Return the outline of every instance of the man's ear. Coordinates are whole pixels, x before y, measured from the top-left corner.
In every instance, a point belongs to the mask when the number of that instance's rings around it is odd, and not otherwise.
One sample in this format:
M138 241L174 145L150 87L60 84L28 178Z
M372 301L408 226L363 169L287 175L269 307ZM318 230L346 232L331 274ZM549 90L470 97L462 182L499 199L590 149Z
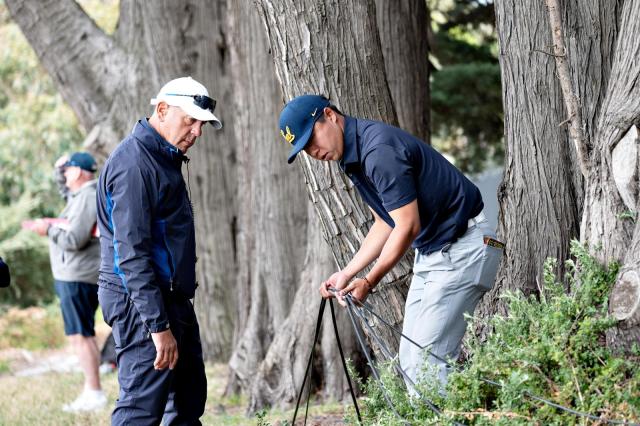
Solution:
M337 121L337 115L335 111L331 108L330 107L326 107L323 109L323 113L325 117L329 120L334 123Z
M164 121L165 118L169 107L167 103L163 101L160 101L156 106L156 114L158 118L161 122Z

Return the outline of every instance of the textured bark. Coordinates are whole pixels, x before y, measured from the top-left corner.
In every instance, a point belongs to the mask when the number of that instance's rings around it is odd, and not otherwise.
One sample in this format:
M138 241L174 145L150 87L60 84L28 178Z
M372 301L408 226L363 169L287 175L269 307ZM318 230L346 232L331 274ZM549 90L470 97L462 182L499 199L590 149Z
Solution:
M422 0L376 0L376 10L377 24L381 41L387 79L397 115L400 127L428 143L430 139L430 101L429 82L430 72L428 60L429 49L428 32L430 22L426 2Z
M505 175L498 194L500 209L499 237L507 243L495 286L481 302L476 312L479 317L486 317L496 312L505 313L504 303L497 296L506 290L521 290L527 293L535 292L543 281L543 264L547 257L559 258L559 276L563 276L562 263L568 256L570 240L578 236L581 192L579 172L576 168L575 153L565 127L557 126L567 118L555 72L554 57L548 52L552 43L547 11L542 2L526 3L510 0L495 2L499 43L505 123Z
M131 129L136 120L150 113L149 100L167 80L183 75L191 75L207 86L219 101L224 129L218 132L207 131L192 150L190 185L194 204L199 259L197 270L200 286L196 302L205 354L211 359L226 359L230 350L232 323L230 308L233 304L231 292L235 269L233 237L235 180L234 141L232 115L224 112L230 101L224 28L225 2L210 3L205 1L174 2L169 0L153 2L121 0L118 29L112 37L103 33L75 2L70 0L55 1L11 0L6 2L13 19L19 25L66 101L70 104L85 129L91 133L93 144L88 148L103 159Z
M627 184L619 171L628 163L638 165L637 148L637 126L640 122L640 64L637 59L640 54L640 39L636 36L640 31L640 1L626 1L622 6L619 31L615 48L608 87L599 118L592 156L594 167L586 186L585 206L581 230L582 240L591 247L601 246L602 250L594 252L604 263L614 259L624 264L611 297L610 308L620 319L619 327L608 332L608 343L614 347L627 350L638 341L639 332L636 312L631 306L622 316L624 301L623 295L628 295L632 307L634 294L637 301L640 267L638 260L640 241L640 227L637 219L638 195L630 192L638 188L637 173L627 173ZM636 149L627 151L637 156L614 155L618 149L624 150L629 141ZM636 214L636 219L631 221L626 213Z
M640 121L640 63L636 60L640 52L639 30L640 3L633 1L608 2L595 0L581 1L568 0L563 6L563 20L553 19L553 29L542 15L541 6L530 8L511 1L496 2L496 9L501 53L507 146L507 168L501 192L501 232L507 240L507 250L495 295L509 282L516 286L524 284L524 289L535 290L536 279L542 281L539 268L547 255L565 260L567 243L575 234L576 218L581 215L580 238L604 264L614 259L624 264L610 299L610 309L620 321L619 327L608 333L608 344L625 350L638 339L638 323L636 315L638 295L638 252L640 233L633 218L638 209L638 176L637 129L632 126ZM566 134L554 125L571 117L559 106L560 96L556 82L557 77L564 78L565 94L582 117L578 125L583 133L587 157L583 163L588 167L584 181L577 174L578 159L574 149L568 150ZM565 51L556 51L570 64L568 77L566 67L555 76L555 67L549 67L551 41L544 42L552 30L566 33L554 43L567 46ZM550 141L543 144L528 143L540 139Z
M242 190L238 199L238 241L240 254L237 288L239 297L236 324L237 341L230 362L231 376L228 385L228 392L250 389L256 372L274 337L287 317L298 285L305 255L308 206L307 196L301 184L302 175L297 168L289 167L285 160L288 147L277 137L276 126L281 96L267 42L256 28L262 28L256 9L249 2L234 2L229 10L232 43L231 62L234 73L235 110L238 146L239 186Z
M322 239L319 228L311 222L307 228L307 248L303 271L300 277L300 284L290 306L289 318L279 328L267 353L255 374L256 376L252 383L248 411L252 413L266 406L288 407L295 401L304 377L308 354L313 342L315 322L321 299L317 293L318 277L324 276L332 271L333 263L330 252ZM322 377L323 373L330 377L332 372L319 371L318 377ZM342 374L341 369L334 369L333 375ZM320 364L323 358L319 353L316 358ZM321 348L312 348L320 352ZM334 395L340 399L343 395ZM309 215L313 214L310 206Z
M276 72L286 99L305 93L319 93L327 95L341 110L350 115L382 120L392 124L397 122L384 70L384 62L375 19L375 7L372 0L361 0L337 4L328 0L322 1L258 0L257 4L267 32L275 62ZM347 177L339 171L337 165L313 161L304 153L297 161L303 169L310 197L323 228L323 237L329 244L338 267L343 268L357 250L372 221L370 213ZM378 293L369 298L375 309L392 323L400 325L412 263L410 255L406 257L388 274L380 285ZM389 330L376 324L376 331L390 347L397 348L398 340ZM373 344L374 352L379 353L378 348Z

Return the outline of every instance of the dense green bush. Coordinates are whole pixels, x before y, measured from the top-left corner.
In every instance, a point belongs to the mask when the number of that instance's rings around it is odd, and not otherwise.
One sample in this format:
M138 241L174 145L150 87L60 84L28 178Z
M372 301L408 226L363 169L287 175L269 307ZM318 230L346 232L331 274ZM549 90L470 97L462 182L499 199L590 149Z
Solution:
M28 194L23 194L17 201L8 206L0 206L0 255L10 267L11 275L11 287L0 290L0 305L12 304L22 306L28 306L51 302L54 298L53 279L51 273L49 260L47 239L27 230L22 230L20 225L23 220L31 217L33 210L37 208L39 202L35 200Z
M484 344L472 339L469 343L470 356L466 365L458 372L452 374L447 388L447 398L443 398L428 379L420 383L419 388L423 395L438 404L445 416L437 418L419 399L409 398L402 382L386 367L383 376L397 410L410 424L446 424L454 419L462 424L487 425L512 425L525 424L558 425L591 424L583 419L549 406L526 396L527 392L582 412L587 412L605 419L623 419L634 422L640 422L640 350L635 347L635 354L624 359L615 355L604 345L604 332L615 323L607 313L607 299L617 273L618 265L610 265L608 269L601 266L575 241L571 250L578 262L569 261L567 281L571 290L567 292L553 274L554 260L546 263L544 291L538 298L509 293L503 296L508 299L509 317L495 316L490 321L493 331ZM386 405L381 391L374 382L369 381L363 411L366 424L402 424ZM502 387L493 386L480 381L481 377L500 383Z

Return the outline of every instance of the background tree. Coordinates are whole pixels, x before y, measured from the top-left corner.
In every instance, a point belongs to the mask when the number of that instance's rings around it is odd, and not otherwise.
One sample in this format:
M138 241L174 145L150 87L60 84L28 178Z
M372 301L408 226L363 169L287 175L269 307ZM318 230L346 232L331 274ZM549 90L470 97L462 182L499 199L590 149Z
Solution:
M132 127L136 119L149 113L148 98L165 82L178 75L192 75L211 88L220 105L229 105L230 84L227 79L228 61L222 21L225 14L224 1L212 5L201 2L141 2L126 0L120 2L118 24L114 34L110 35L101 30L76 2L71 0L46 2L14 1L5 2L13 19L20 26L45 68L89 135L87 143L92 151L104 157ZM197 266L201 286L196 305L202 326L204 351L213 359L225 359L230 350L232 323L230 308L233 304L230 284L235 272L233 238L235 179L235 144L219 142L233 140L233 116L220 107L221 117L225 123L225 128L214 136L208 131L194 150L190 181L195 210L200 261Z
M501 234L508 242L496 288L490 297L515 285L535 292L542 280L542 260L548 256L566 260L569 240L579 236L603 262L620 261L624 265L617 285L612 294L610 308L621 322L618 328L609 334L609 344L629 349L637 340L637 302L640 297L636 248L638 233L634 218L637 211L637 164L638 159L634 144L637 139L635 127L640 119L640 105L638 99L640 69L636 60L640 45L638 38L631 35L637 31L640 3L632 1L620 1L614 9L609 2L594 0L585 2L567 2L561 10L555 2L547 2L557 14L551 22L549 10L539 2L533 8L511 1L497 1L496 8L505 113L506 159L505 178L499 194L501 199ZM580 139L567 133L567 123L582 132ZM489 297L481 315L494 311ZM568 83L561 90L558 77Z
M357 1L341 4L340 9L327 2L277 0L262 0L257 2L270 43L278 79L287 100L304 93L319 93L327 95L342 111L351 115L382 120L395 125L397 119L392 93L406 93L407 89L390 91L387 75L403 75L408 78L394 80L396 84L405 84L417 91L425 88L428 75L427 57L420 61L411 56L414 71L406 74L407 64L395 68L397 62L385 60L376 20L376 4L372 1ZM371 215L346 176L338 170L337 165L312 161L304 153L297 161L303 169L309 194L323 228L323 237L329 244L337 266L342 269L357 250L371 223ZM406 257L389 273L378 287L378 292L369 299L376 309L392 323L399 325L402 321L402 314L411 268L411 256ZM381 327L376 330L391 347L397 348L397 338L387 329ZM416 17L426 17L426 4L414 1L413 7L423 11L403 18L400 22L409 22ZM404 25L405 31L420 30L412 38L427 37L424 28L417 25ZM292 38L291 34L308 34L312 37ZM379 2L380 11L388 10ZM346 50L344 46L357 46ZM414 106L406 111L416 111ZM400 11L411 11L404 7Z
M498 61L493 2L473 0L458 1L442 0L430 0L433 32L432 37L432 61L435 67L432 82L431 108L433 112L433 144L440 150L448 154L463 172L472 174L480 172L489 166L501 166L504 158L502 101L500 83L500 69Z

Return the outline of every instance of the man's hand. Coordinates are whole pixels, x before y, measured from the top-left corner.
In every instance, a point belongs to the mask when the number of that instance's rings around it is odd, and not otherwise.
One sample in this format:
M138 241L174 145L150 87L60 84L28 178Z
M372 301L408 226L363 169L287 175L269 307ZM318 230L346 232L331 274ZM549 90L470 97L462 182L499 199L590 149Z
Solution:
M360 278L356 278L345 288L339 292L339 301L341 305L346 306L346 304L343 300L344 296L348 295L349 293L356 303L363 302L365 301L372 288L368 281L364 279Z
M340 290L346 286L351 278L351 277L342 271L338 271L333 274L325 281L320 286L319 290L323 298L327 299L336 296L333 292L329 291L329 287L333 287L337 290Z
M38 219L34 221L31 229L35 232L41 236L46 236L50 225L48 222L42 219Z
M63 167L65 163L69 160L69 156L68 155L64 155L62 156L55 161L54 167L58 168Z
M170 329L160 332L151 334L157 353L154 363L154 368L157 370L162 370L168 367L171 370L175 368L178 358L178 354L177 343Z

